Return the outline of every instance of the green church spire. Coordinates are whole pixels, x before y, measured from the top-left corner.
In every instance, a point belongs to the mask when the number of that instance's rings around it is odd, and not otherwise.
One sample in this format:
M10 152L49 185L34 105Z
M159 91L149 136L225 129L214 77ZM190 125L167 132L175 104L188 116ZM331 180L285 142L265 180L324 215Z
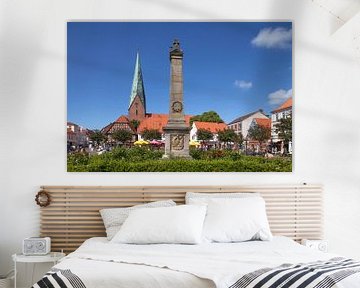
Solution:
M146 110L146 105L145 92L144 88L143 79L140 61L140 57L138 51L137 53L133 81L130 98L129 109L132 104L136 96L139 96L140 99L143 104L145 112Z

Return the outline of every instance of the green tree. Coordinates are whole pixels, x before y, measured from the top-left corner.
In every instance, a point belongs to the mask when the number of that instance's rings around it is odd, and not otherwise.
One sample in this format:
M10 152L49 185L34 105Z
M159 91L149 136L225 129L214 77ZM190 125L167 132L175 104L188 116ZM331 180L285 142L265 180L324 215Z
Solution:
M90 139L95 143L97 144L95 145L100 145L106 138L106 137L102 132L98 130L94 130L89 136Z
M157 129L144 129L142 132L142 137L146 140L151 140L155 139L160 140L162 135L161 134Z
M222 123L224 122L221 118L217 112L213 111L207 111L209 112L205 112L200 115L197 115L190 118L190 124L191 126L194 121L209 122Z
M236 135L236 132L234 137L233 142L237 144L237 148L239 148L243 142L243 140L244 140L242 135L241 133L237 134Z
M218 134L218 141L226 143L233 142L239 145L242 143L243 139L242 135L240 133L239 135L235 133L235 131L231 129L224 129L226 130L219 131Z
M271 129L270 127L266 127L256 124L252 126L251 126L248 131L248 135L250 139L258 141L261 147L264 142L270 139L271 135Z
M140 121L135 119L134 119L130 121L131 126L134 128L135 132L137 132L137 130L140 125Z
M213 135L211 131L209 130L200 128L200 129L197 130L197 136L198 140L208 141L212 139L213 139Z
M121 144L125 144L127 142L132 140L132 135L133 135L130 130L124 129L119 129L112 133L112 138L117 141L121 143Z
M130 121L130 125L132 126L136 133L136 140L138 140L138 135L137 130L140 125L140 121L135 119L134 119Z
M291 141L292 141L292 117L290 116L283 118L275 125L275 132L278 133L278 137L281 139L287 144Z

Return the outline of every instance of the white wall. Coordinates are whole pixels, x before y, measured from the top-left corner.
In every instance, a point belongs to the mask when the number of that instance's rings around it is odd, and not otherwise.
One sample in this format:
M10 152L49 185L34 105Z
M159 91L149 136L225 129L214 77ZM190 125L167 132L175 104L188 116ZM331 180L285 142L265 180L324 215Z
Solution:
M344 24L309 0L248 0L221 1L221 7L218 1L130 0L126 1L112 0L104 1L42 0L0 1L0 98L1 157L0 186L0 274L7 271L11 265L10 254L20 251L22 238L38 234L39 209L34 202L34 196L40 185L163 185L203 184L229 185L259 183L323 183L325 190L325 237L329 240L330 250L347 256L360 258L358 246L360 239L360 108L360 63L355 58L350 35L356 23L352 20L345 24L334 34L335 29ZM234 173L218 174L196 173L157 173L138 174L66 173L66 152L66 63L65 59L66 43L66 20L72 19L156 19L290 19L294 20L295 34L294 82L295 150L294 173Z

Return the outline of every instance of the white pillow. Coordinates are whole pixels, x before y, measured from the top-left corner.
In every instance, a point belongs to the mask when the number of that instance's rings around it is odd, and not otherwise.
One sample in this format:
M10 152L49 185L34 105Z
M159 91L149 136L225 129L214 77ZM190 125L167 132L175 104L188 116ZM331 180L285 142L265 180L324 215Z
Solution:
M207 212L204 224L203 232L203 236L206 241L217 242L240 242L254 239L265 240L271 240L272 236L269 226L266 213L265 202L262 197L246 197L248 198L226 199L212 199L208 201Z
M99 211L102 217L104 225L106 229L107 237L108 240L111 240L119 230L131 211L137 209L142 208L165 207L176 206L175 202L171 200L165 200L163 201L159 201L142 204L126 208L116 208L102 209Z
M235 193L203 193L191 192L187 192L185 198L185 203L188 204L206 204L212 199L224 198L226 199L239 198L254 197L258 197L261 195L258 193L253 192Z
M131 211L129 216L124 223L120 230L110 242L117 243L142 244L147 244L166 243L170 244L174 243L181 244L196 244L201 242L202 230L206 212L206 205L179 205L181 206L146 209L139 209Z

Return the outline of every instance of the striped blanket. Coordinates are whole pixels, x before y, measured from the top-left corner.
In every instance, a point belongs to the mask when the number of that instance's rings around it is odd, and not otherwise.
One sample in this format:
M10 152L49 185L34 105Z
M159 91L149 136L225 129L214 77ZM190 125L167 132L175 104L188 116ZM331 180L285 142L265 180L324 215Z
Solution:
M327 261L319 261L310 263L298 264L284 264L275 268L266 268L254 271L243 276L228 288L327 288L336 287L337 283L349 276L360 272L360 262L351 259L339 258L334 258ZM45 275L42 279L32 286L32 288L86 288L82 280L68 269L64 270L54 268Z
M320 261L302 264L284 264L275 268L267 268L258 270L243 276L228 288L312 288L328 288L335 287L336 283L353 274L360 272L360 263L351 259L339 258L334 258L327 261Z
M64 270L58 269L53 268L52 270L47 273L44 277L31 287L34 288L59 288L57 287L64 288L86 288L82 281L78 276L74 274L68 269Z

